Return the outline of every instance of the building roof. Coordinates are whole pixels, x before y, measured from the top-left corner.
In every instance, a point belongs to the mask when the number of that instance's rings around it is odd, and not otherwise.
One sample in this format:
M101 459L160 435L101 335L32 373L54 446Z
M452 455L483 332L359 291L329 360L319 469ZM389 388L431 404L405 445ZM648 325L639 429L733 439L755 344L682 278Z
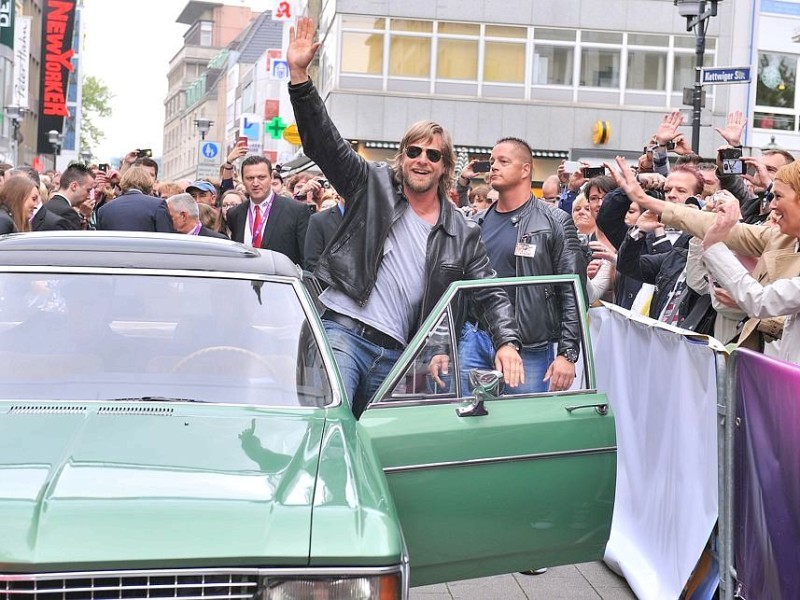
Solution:
M239 63L254 64L268 49L283 48L283 21L272 21L272 11L264 11L247 29L237 48L239 55Z
M206 11L213 10L215 7L222 6L222 2L209 2L205 1L191 0L186 5L176 20L177 23L191 25L195 23Z

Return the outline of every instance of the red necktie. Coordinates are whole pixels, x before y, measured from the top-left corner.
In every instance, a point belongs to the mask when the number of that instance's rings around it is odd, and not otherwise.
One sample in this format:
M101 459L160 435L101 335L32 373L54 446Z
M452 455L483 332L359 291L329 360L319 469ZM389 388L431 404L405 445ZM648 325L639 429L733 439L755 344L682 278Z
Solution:
M253 233L252 246L255 248L260 248L262 237L263 230L261 227L261 214L259 205L254 205L255 214L253 224L253 228L252 235Z

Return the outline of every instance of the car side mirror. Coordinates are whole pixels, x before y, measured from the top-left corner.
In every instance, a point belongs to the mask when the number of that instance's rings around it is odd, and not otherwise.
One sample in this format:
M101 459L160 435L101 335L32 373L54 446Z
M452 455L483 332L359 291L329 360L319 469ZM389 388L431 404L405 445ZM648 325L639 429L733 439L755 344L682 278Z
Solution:
M488 415L488 411L485 407L485 401L488 399L496 399L499 395L499 391L500 385L503 380L503 372L496 370L491 370L471 369L469 375L469 384L474 396L473 402L467 407L461 407L456 410L458 417L465 417L484 416Z

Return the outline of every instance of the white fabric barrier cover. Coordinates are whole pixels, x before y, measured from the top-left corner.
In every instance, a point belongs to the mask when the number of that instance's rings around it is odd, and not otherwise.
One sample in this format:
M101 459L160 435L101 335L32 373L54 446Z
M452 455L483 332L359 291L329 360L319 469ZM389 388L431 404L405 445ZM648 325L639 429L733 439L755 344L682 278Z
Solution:
M591 335L599 391L606 392L615 416L618 450L616 493L611 533L604 561L624 577L639 599L678 599L710 536L718 515L716 407L717 399L715 357L708 338L692 340L686 332L629 313L615 306L590 309ZM709 340L719 350L725 351L715 340Z

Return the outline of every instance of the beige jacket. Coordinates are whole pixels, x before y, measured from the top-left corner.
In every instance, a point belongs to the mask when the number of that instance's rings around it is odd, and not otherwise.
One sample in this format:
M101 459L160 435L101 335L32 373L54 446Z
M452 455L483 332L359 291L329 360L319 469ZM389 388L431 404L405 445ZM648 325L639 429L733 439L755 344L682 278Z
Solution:
M766 226L742 224L734 225L724 243L732 250L744 256L759 257L751 276L764 286L778 280L800 276L800 253L796 252L797 238L781 233L779 229ZM667 203L662 216L662 222L667 225L687 232L701 239L714 220L714 214L694 209L681 204ZM749 347L757 347L753 335L757 330L774 338L780 337L782 326L781 320L751 318L745 325L739 337L739 344Z
M785 321L780 349L779 358L795 363L800 364L800 325L797 318L800 307L800 277L786 278L771 284L763 286L751 277L729 249L723 244L715 244L703 252L703 260L712 275L726 290L730 292L749 315L762 318L772 316L789 314Z

